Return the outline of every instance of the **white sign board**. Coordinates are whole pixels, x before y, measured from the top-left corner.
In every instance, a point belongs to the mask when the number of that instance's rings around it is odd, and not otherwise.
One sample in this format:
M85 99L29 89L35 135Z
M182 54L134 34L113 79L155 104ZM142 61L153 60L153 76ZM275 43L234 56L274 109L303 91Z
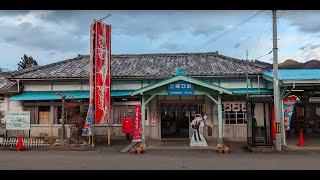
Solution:
M30 128L30 111L8 111L6 114L6 130L29 130Z

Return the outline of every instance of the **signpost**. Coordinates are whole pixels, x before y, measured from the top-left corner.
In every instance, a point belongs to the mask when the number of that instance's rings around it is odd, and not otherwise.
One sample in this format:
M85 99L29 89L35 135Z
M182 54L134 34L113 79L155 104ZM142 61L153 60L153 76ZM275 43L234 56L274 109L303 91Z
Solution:
M6 115L6 130L30 130L30 112L28 111L8 111Z

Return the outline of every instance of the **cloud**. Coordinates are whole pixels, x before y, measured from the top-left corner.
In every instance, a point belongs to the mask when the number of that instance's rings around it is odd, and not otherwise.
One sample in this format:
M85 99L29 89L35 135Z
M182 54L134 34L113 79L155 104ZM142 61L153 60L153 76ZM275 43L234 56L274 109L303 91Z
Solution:
M257 12L255 11L207 11L187 10L171 11L167 10L157 11L140 11L118 10L114 11L70 10L67 11L62 10L58 11L0 11L0 52L5 59L16 63L24 53L32 56L43 64L66 58L71 58L80 54L89 54L89 28L93 19L99 19L109 14L113 15L103 21L112 25L112 50L114 54L123 54L130 53L137 54L141 53L184 52L191 52L197 49L209 40L216 37L228 28L233 27ZM269 18L271 11L264 11L266 12L253 18L254 24L247 23L243 25L214 42L199 50L205 52L219 50L222 54L238 58L245 58L245 50L249 48L249 54L254 51L253 58L258 57L269 52L272 47L272 43L269 36L272 32L265 32L257 46L257 40L263 29L266 29L265 23ZM301 18L293 13L303 14L303 11L285 11L282 18L286 19L286 23L294 27L293 29L306 32L314 30L302 21L312 22L317 25L316 18L320 15L319 11L308 13ZM287 37L279 36L281 53L292 44L300 44L292 49L296 50L303 44L311 43L312 41L298 42L295 37ZM304 49L310 49L311 54L316 55L310 48L311 44ZM317 42L319 37L315 36L314 41ZM261 60L270 58L266 56Z
M204 25L200 25L200 26L193 27L195 28L191 30L192 34L192 35L197 36L203 35L206 36L210 36L214 34L215 32L222 31L226 28L225 27L221 25L213 26Z
M182 44L175 42L165 42L161 44L160 43L159 48L166 50L167 52L168 50L178 52L183 52L185 48L186 47Z
M238 48L240 45L239 41L238 44L237 42L234 46L234 48Z
M318 45L314 45L309 48L311 49L318 49L320 46L320 44L316 44Z
M288 20L292 23L290 24L297 27L299 31L307 33L316 33L320 32L320 20L319 22L320 15L320 11L318 10L308 10L310 11L305 10L301 11L301 10L289 10L284 12L284 18Z
M311 44L307 44L307 45L302 46L298 49L301 50L305 50L306 48L311 46Z

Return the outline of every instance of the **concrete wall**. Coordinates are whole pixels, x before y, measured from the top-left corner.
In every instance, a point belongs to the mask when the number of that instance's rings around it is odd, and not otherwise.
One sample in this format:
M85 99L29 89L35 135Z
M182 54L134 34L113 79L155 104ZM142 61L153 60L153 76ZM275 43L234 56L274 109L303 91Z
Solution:
M27 82L24 82L24 87L23 91L59 91L76 90L89 90L89 82L81 82L77 81L71 82L36 82L31 81Z
M49 82L28 81L29 82L23 82L24 87L23 91L51 91L52 89L51 83Z
M23 82L24 86L24 91L43 91L62 90L60 91L67 90L89 90L89 82L86 81L82 82L77 81L69 82L50 82L34 81L31 81L27 82ZM112 90L129 90L138 89L142 87L144 87L156 82L157 81L112 81L112 85L111 86ZM219 85L225 88L246 88L246 79L244 78L233 78L229 79L225 78L226 79L215 79L203 80L205 81L212 84ZM267 86L266 80L264 80L261 76L260 78L259 87L262 88L266 88ZM258 88L258 79L256 78L250 78L252 84L252 88Z
M228 140L239 141L245 141L247 138L247 124L228 124L223 128L225 129L224 131L223 138ZM214 127L209 126L212 128L212 136L209 136L208 133L208 125L206 125L203 129L203 134L205 138L209 140L216 139L218 138L218 126L216 125L212 126Z
M129 90L138 89L142 87L142 85L141 81L112 81L111 88L111 90Z
M245 78L241 78L235 79L237 78L234 78L230 79L221 79L220 82L220 86L224 87L225 88L246 88L246 80ZM260 78L258 82L258 78L250 78L251 86L250 88L265 88L267 87L267 83L266 80L261 77ZM213 81L212 84L219 85L218 81Z
M60 91L75 90L82 90L82 86L81 84L83 83L79 82L71 82L73 83L67 82L53 82L52 85L52 90L55 91Z
M23 101L9 101L9 104L7 109L9 110L7 111L23 111Z

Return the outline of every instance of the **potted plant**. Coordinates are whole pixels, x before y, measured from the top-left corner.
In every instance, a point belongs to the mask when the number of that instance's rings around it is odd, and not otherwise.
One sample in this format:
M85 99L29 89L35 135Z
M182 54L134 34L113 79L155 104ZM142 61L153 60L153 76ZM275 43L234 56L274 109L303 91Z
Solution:
M132 147L130 151L131 153L132 154L136 154L136 148L134 147L133 148Z
M225 154L228 154L230 149L229 148L228 146L224 146L223 150Z
M137 153L137 154L141 154L143 150L144 149L140 146L136 149Z
M221 144L217 144L217 148L216 146L217 150L217 151L220 155L223 151L223 146Z

